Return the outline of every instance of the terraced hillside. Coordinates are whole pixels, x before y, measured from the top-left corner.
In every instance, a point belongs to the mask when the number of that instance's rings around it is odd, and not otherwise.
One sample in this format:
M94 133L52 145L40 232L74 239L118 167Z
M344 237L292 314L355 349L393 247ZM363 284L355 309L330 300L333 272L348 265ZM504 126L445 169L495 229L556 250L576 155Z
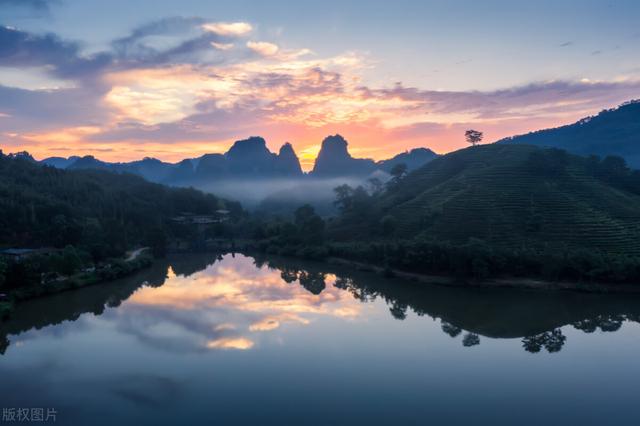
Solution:
M346 216L333 225L335 234L343 234L348 226L357 226L350 234L356 238L372 235L385 216L394 222L394 238L408 238L422 233L441 241L464 243L472 237L482 239L497 247L512 248L536 247L541 248L581 247L615 253L640 254L640 196L598 178L589 170L589 160L555 149L545 149L524 145L499 145L473 147L458 151L439 158L410 174L394 188L375 200L368 219L356 224Z

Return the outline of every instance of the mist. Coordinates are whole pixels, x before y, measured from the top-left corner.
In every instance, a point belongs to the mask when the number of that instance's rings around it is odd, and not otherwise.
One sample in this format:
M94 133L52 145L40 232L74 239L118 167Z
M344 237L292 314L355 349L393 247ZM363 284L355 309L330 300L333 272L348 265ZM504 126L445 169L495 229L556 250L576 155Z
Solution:
M307 177L296 179L258 179L250 180L244 179L222 180L194 186L198 189L228 199L240 202L246 209L267 214L279 214L286 215L290 214L298 207L304 204L311 204L319 214L327 216L336 212L333 203L335 199L334 188L344 184L352 186L364 185L370 176L365 177L340 177L321 179ZM383 181L387 181L387 174L377 177Z

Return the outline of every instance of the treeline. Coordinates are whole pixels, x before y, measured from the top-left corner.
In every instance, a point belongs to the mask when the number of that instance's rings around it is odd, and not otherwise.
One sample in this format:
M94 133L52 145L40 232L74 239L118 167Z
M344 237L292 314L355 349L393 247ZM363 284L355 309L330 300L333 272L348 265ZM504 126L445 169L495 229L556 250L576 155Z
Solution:
M418 273L450 276L463 280L471 279L480 280L489 278L512 277L539 278L550 281L572 281L622 284L626 283L637 284L640 276L640 258L626 255L607 253L595 250L554 247L543 249L530 248L508 249L496 248L481 240L473 239L463 245L431 240L427 237L420 236L413 239L400 241L333 243L327 247L327 255Z
M154 255L162 256L169 240L195 230L170 220L184 213L215 216L218 209L229 210L225 216L230 226L245 215L239 203L226 201L190 188L172 188L148 182L137 176L97 170L61 170L35 163L26 158L13 158L2 155L0 150L0 248L47 248L47 255L32 255L17 262L0 258L0 291L55 281L56 276L69 276L87 268L111 265L98 270L105 276L98 279L116 278L136 264L118 262L127 250L139 246L151 247Z
M5 291L10 294L11 301L17 301L77 288L97 283L121 278L150 265L154 260L148 251L130 260L125 260L121 258L112 258L100 264L94 264L88 256L72 246L68 246L59 252L48 254L36 254L19 261L7 262L0 259L0 291Z
M122 255L125 250L135 245L152 245L172 236L172 226L170 218L185 212L202 215L213 214L219 209L229 210L232 218L242 216L242 209L238 203L224 201L210 194L206 194L191 188L170 188L162 185L150 183L137 176L96 170L83 170L67 171L39 165L24 159L13 159L0 154L0 246L29 247L53 247L62 248L71 245L89 254L94 261Z

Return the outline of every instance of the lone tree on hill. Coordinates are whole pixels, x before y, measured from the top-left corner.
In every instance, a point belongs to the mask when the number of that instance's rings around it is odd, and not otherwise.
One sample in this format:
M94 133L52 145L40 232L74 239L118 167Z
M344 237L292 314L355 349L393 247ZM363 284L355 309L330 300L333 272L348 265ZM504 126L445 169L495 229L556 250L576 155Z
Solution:
M479 131L471 129L472 130L467 130L465 133L465 140L473 146L475 146L481 142L483 138L483 133Z

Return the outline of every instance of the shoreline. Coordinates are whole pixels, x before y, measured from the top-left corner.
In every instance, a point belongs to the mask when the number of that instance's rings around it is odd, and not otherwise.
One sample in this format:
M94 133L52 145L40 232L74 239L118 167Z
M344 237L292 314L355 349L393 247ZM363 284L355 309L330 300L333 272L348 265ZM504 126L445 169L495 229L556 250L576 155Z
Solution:
M324 262L335 265L351 267L357 270L384 275L390 271L392 275L388 278L399 278L414 282L418 282L426 284L456 287L499 288L507 288L549 291L570 291L594 293L640 293L640 285L626 284L614 284L560 281L555 282L532 278L494 278L477 281L462 281L446 276L429 275L404 271L396 269L387 269L371 264L334 257L329 257Z
M411 272L393 268L388 269L372 264L338 257L330 256L324 259L307 259L293 255L280 255L300 260L309 260L353 268L357 270L372 272L383 276L391 272L390 278L401 278L409 281L437 285L461 287L494 288L508 288L547 291L569 291L595 293L640 293L640 284L621 284L590 282L562 281L549 281L533 277L527 278L518 277L508 278L492 278L476 281L461 281L453 277L433 275ZM224 252L246 253L257 252L268 255L271 254L261 249L253 240L239 240L231 242L213 245L212 249Z
M61 281L45 284L41 284L19 289L12 292L8 292L6 300L0 301L0 322L9 318L14 310L18 308L21 302L67 292L101 284L106 282L110 282L133 274L152 265L156 259L150 255L149 250L145 248L136 251L126 259L123 259L123 263L129 268L125 271L119 271L114 277L105 279L100 277L99 271L95 271L89 274L85 273L80 273Z

